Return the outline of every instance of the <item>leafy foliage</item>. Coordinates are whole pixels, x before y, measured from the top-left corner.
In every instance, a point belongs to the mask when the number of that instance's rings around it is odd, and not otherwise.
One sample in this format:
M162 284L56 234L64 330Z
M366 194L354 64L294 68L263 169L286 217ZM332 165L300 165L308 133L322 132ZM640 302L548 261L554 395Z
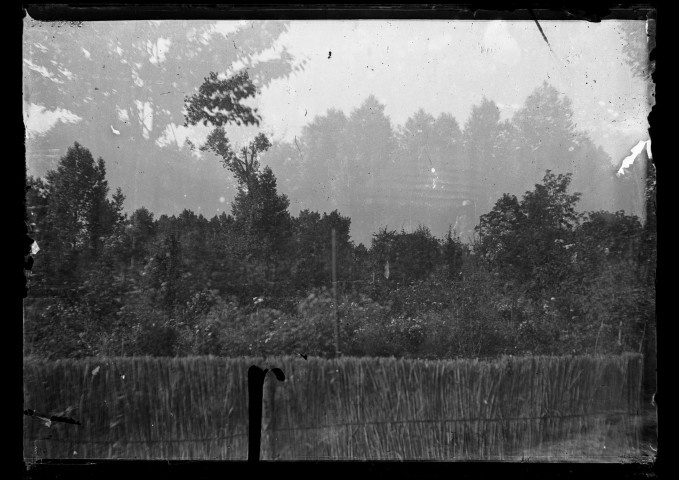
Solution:
M243 104L243 100L254 97L257 92L257 88L249 77L247 71L243 71L222 80L216 72L211 72L204 80L196 94L185 97L185 126L194 125L200 122L207 126L209 124L219 127L231 123L248 125L252 124L258 125L261 118L257 113L256 109Z
M572 239L573 231L580 217L574 208L580 194L568 194L567 190L570 182L571 174L555 175L548 171L541 184L536 185L534 191L528 191L520 202L515 196L505 194L489 213L481 216L479 225L476 229L479 239L476 249L492 270L497 271L504 277L526 285L531 295L543 295L561 280L568 270L570 259L569 249L573 246Z
M371 252L375 260L374 269L384 268L386 280L392 284L405 284L426 278L440 262L440 246L438 240L432 236L428 228L421 226L411 234L403 231L399 235L394 231L380 230L373 238Z

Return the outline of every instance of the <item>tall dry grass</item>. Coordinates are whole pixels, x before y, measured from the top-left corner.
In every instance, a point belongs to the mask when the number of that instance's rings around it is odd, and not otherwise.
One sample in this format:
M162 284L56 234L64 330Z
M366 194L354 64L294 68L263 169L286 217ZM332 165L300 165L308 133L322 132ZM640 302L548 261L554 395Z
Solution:
M601 356L504 358L492 361L466 360L434 361L382 358L303 359L290 357L272 358L120 358L49 362L27 359L24 363L25 407L52 413L73 405L72 415L83 425L56 424L48 428L34 418L25 417L24 449L26 458L85 458L247 459L247 370L251 364L282 367L287 377L284 383L265 380L262 455L264 459L420 459L450 460L531 458L600 461L638 453L639 439L642 355L627 354L619 356Z

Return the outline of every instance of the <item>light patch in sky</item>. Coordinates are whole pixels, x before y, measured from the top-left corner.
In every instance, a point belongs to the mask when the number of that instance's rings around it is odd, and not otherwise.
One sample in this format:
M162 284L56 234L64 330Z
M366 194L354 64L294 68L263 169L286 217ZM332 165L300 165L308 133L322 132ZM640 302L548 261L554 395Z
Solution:
M257 22L250 22L246 20L241 20L239 21L218 21L214 27L214 31L222 35L227 36L241 28Z
M41 135L45 133L55 126L58 122L71 123L77 123L83 119L67 109L58 108L54 110L47 110L44 106L32 104L24 107L24 123L26 127L26 133L28 138L32 138L37 135Z
M179 149L185 144L187 140L195 146L191 153L194 158L204 158L205 155L213 155L213 153L201 152L198 147L205 143L211 130L211 127L200 124L186 126L174 124L169 124L157 140L156 144L161 147L176 145ZM227 125L224 128L234 150L237 150L252 140L261 129L255 126L239 126ZM263 131L270 136L272 136L271 131Z
M203 126L202 124L186 126L182 125L170 124L166 128L156 143L160 146L166 146L171 144L175 144L180 147L188 140L198 147L205 142L210 131L210 127ZM199 152L195 152L196 156L200 156Z
M118 117L120 121L124 122L128 122L129 120L129 115L127 110L118 108L117 110L118 112Z
M142 102L138 100L135 100L135 104L137 108L139 117L144 127L142 134L145 139L148 139L150 135L149 132L152 131L153 125L153 110L152 105L148 102Z
M156 43L147 42L147 48L150 53L149 61L155 65L161 63L166 60L166 55L171 45L171 41L166 38L159 38Z
M193 126L186 127L182 125L169 124L156 141L156 144L161 147L172 145L174 145L181 148L187 139L196 145L200 145L205 142L209 129L200 125L201 129L196 128Z
M138 76L138 75L136 71L132 71L133 79L134 82L136 86L141 87L145 86L144 85L144 82L142 78ZM137 66L138 69L141 68L141 64Z
M70 80L74 77L73 76L72 72L66 69L62 69L60 68L57 70L69 80Z
M29 59L24 58L23 63L30 69L42 75L43 77L48 78L54 80L53 76L50 73L45 67L39 66L34 63Z

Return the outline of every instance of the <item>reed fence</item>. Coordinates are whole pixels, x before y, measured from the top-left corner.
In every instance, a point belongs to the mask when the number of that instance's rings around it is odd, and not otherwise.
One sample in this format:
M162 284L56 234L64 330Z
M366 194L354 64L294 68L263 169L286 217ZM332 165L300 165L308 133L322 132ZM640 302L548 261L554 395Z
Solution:
M592 356L503 358L491 361L473 360L433 361L385 358L302 359L298 357L258 358L123 358L47 361L28 359L24 360L24 407L54 414L66 410L80 425L54 422L48 427L36 417L24 416L24 454L27 459L52 458L247 459L247 369L252 365L281 367L287 376L285 382L265 380L262 444L262 459L333 459L426 460L539 459L604 461L637 454L639 447L641 385L643 365L642 355L626 354L618 356Z

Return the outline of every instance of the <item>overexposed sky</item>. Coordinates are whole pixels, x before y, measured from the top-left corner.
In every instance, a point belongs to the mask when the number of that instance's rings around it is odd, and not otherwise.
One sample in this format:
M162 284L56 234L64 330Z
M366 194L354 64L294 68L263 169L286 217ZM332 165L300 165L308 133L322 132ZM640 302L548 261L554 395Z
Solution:
M448 111L463 126L473 106L485 96L498 104L503 118L511 117L535 88L547 81L572 100L577 126L588 131L595 144L603 146L615 162L619 162L637 142L648 138L646 118L650 110L645 82L634 77L622 54L622 42L616 28L620 21L593 23L582 21L541 21L541 26L551 46L551 51L533 21L350 20L328 21L292 21L288 32L279 37L277 47L284 46L297 58L306 60L305 69L264 88L256 101L264 120L262 127L276 139L291 140L317 115L322 115L332 107L348 113L373 93L386 107L386 113L397 126L420 108L434 115ZM58 121L77 122L79 118L68 110L48 111L40 105L25 103L25 115L28 133L44 133ZM172 55L172 46L161 38L150 52L149 62L162 62L166 55ZM187 135L199 142L205 131L172 125L172 133L181 143ZM244 22L221 22L219 29L227 32ZM26 57L23 68L37 69ZM129 79L120 79L129 86ZM269 54L276 55L276 47Z
M523 103L528 95L546 80L572 100L578 127L589 131L595 142L605 147L612 156L629 152L629 147L647 136L647 116L650 110L644 82L632 76L629 66L623 61L622 44L616 30L617 20L598 23L568 21L539 22L553 50L545 43L535 23L531 21L367 21L296 21L281 40L297 56L308 59L305 71L274 83L261 94L260 103L265 122L277 137L291 140L312 117L335 107L348 113L372 93L386 106L386 112L395 124L401 124L420 107L434 115L449 111L463 126L473 106L485 96L497 103L504 119L510 117ZM616 145L621 138L628 138L629 145Z

